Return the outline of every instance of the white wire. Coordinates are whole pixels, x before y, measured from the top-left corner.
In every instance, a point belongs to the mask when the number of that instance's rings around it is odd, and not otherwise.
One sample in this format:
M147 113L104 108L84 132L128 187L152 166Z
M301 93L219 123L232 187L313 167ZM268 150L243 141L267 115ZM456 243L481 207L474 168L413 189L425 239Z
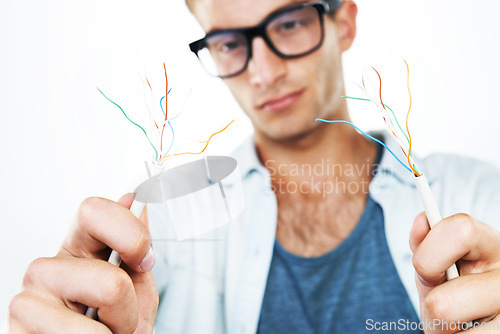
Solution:
M174 116L173 117L162 121L164 122L160 123L160 127L167 124L168 122L173 120L179 116L184 110L188 99L192 92L192 89L190 89L183 102L180 112L179 112Z
M156 126L155 120L152 111L151 113L151 108L153 104L153 98L151 90L149 86L145 80L144 79L142 75L138 74L140 79L143 84L144 88L144 99L147 110L150 117L151 125L152 129L157 131L153 131L155 139L156 142L159 143L161 139L160 138L160 134ZM149 96L149 101L148 98L148 94ZM159 147L157 144L157 148Z
M385 119L385 123L388 133L393 137L394 137L406 154L408 153L409 147L399 136L395 135L396 131L393 130L394 125L390 125L389 121L393 124L391 116L386 109L382 107L382 103L365 89L363 90L369 99L376 107L382 114ZM366 82L373 91L375 91L373 84L370 79L364 81Z
M402 132L404 136L405 134L400 128L395 125L392 117L391 116L395 117L395 115L391 115L384 107L382 103L379 99L374 97L367 89L360 87L364 91L368 98L376 107L382 114L385 119L386 131L395 139L402 149L408 158L410 165L409 167L416 170L418 174L421 174L420 169L416 163L411 156L410 151L409 143L401 138L396 134ZM373 84L371 80L368 76L368 71L366 67L363 71L363 79L365 83L370 87L372 91L376 91ZM366 73L367 80L364 80Z

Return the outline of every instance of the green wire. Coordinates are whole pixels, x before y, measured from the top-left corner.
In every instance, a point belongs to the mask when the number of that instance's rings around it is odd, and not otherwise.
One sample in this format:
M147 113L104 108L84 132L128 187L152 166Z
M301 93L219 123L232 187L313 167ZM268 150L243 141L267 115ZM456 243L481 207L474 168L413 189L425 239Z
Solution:
M397 125L406 138L409 144L409 139L406 133L402 128L400 125L394 112L390 107L384 104L384 106L390 110L393 115ZM372 101L369 99L360 98L347 96L342 96L342 98L352 99L356 100L367 101Z
M97 88L100 93L110 102L112 103L120 109L125 117L133 124L142 130L146 137L148 141L154 150L156 155L155 161L156 160L158 160L158 153L156 149L149 138L149 137L144 129L139 125L130 119L122 108L116 103L110 99L98 88Z
M417 172L417 176L421 176L422 174L421 173L417 168L415 164L413 164L413 169Z
M388 106L384 104L385 107L390 110L394 118L397 125L406 138L409 144L409 138L406 133L402 128L398 121L396 116L393 110ZM364 101L372 101L369 99L361 98L346 96L342 96L342 98ZM420 174L415 165L413 165L414 170L417 171L418 174ZM410 152L410 157L414 156L413 155L413 152Z

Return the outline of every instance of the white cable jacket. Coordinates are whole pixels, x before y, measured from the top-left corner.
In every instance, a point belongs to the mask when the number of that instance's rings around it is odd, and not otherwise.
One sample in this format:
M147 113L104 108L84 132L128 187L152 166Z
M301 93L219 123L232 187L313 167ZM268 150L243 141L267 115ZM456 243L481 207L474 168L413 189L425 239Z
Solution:
M420 196L427 217L431 228L433 228L436 224L442 220L438 207L435 200L425 176L423 174L418 177L414 177L414 181Z
M420 195L421 200L423 204L426 215L431 229L438 223L443 219L440 213L436 202L427 180L423 174L417 177L414 176L414 182ZM456 264L454 264L449 268L447 269L446 274L448 281L460 276ZM473 325L473 321L469 321L464 328L465 329L471 328Z
M431 228L432 228L443 219L440 213L436 202L432 192L428 183L425 176L423 175L413 178L418 191L420 195L421 200L423 204L425 212ZM446 272L448 281L459 276L457 268L454 263Z

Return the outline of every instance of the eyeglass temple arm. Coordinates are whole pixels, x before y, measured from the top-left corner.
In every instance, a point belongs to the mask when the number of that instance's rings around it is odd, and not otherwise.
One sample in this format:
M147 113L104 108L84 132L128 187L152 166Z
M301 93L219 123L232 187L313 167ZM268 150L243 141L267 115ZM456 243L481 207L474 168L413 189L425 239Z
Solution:
M329 7L328 13L329 12L334 12L340 8L343 1L344 0L325 0Z

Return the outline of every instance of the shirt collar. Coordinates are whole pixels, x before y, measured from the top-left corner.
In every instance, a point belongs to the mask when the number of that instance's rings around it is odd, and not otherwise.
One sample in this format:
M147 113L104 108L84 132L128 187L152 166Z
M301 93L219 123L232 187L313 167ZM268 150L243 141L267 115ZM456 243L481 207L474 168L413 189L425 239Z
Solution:
M242 177L244 179L254 172L262 173L264 175L268 175L268 170L264 167L260 161L256 148L254 137L252 134L251 136L247 137L233 153L231 156L237 160L239 169Z
M237 149L233 152L232 156L238 161L238 166L243 179L255 172L265 175L269 174L267 169L261 163L257 152L254 137L253 134L244 140ZM409 185L413 185L413 178L409 171L398 162L386 148L384 148L382 158L378 167L378 171L375 178L391 175L400 182ZM387 146L401 161L407 165L407 159L399 145L395 139L384 132L370 132L370 135L384 142ZM425 162L414 153L413 158L420 168L425 167ZM430 172L425 174L429 183L434 182L434 173ZM421 170L422 174L425 171Z

